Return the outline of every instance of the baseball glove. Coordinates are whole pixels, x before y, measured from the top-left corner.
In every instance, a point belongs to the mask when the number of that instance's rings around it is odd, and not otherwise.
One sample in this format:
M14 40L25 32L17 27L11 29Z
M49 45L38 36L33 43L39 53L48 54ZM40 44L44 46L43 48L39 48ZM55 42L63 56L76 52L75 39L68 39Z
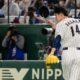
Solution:
M54 64L59 63L59 61L58 57L52 54L50 54L46 59L46 65L49 64Z

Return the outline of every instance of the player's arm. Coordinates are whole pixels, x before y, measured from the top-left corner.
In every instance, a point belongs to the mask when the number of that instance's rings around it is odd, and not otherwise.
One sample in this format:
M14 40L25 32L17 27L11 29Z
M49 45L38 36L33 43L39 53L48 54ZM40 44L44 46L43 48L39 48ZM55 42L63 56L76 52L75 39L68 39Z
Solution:
M56 24L51 21L53 20L48 19L46 22L54 29L56 29Z
M53 55L57 48L59 48L59 44L58 46L59 43L60 45L61 37L60 35L57 35L53 42L53 44L51 52L47 57L46 60L46 64L47 64L59 63L59 60L57 56Z
M54 53L59 46L57 45L60 44L61 38L61 36L59 35L57 35L54 40L53 43L52 47L51 52L50 54L54 54Z

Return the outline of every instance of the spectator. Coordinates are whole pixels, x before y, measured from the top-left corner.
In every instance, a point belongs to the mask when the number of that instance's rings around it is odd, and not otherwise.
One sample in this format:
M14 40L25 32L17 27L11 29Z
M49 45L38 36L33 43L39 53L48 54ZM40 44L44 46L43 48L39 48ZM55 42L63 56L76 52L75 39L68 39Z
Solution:
M23 60L24 58L24 50L23 49L24 45L24 41L25 41L23 36L20 34L18 32L14 27L10 27L8 30L8 31L5 37L2 42L2 46L8 48L8 50L6 58L8 60Z
M0 0L0 23L6 22L3 20L5 20L4 17L5 19L4 13L2 9L2 8L4 4L4 0Z
M58 4L59 2L59 0L47 0L49 5L49 3Z
M77 6L79 6L80 4L80 0L77 0Z
M66 0L65 3L65 7L69 9L70 10L74 8L75 8L75 0Z
M2 8L4 4L4 0L0 0L0 10Z
M27 13L28 11L28 7L30 6L31 2L31 0L22 0L21 2L20 0L19 6L21 10L21 15L24 15L26 11Z
M52 16L54 11L53 12L55 4L52 2L48 2L48 6L46 7L48 7L50 16Z
M24 18L23 22L28 24L29 22L29 17L27 13L28 13L28 7L30 6L31 2L31 0L22 0L21 2L20 0L19 6L21 10L21 16L24 16Z
M36 8L36 11L41 7L44 5L43 2L43 0L36 0L34 7Z
M69 12L69 16L73 17L80 18L80 5L77 5L76 10L76 17L75 14L75 9L71 9L70 14Z
M75 5L75 0L72 1L72 2L74 5L75 7L73 8L71 9L70 10L69 16L73 17L80 18L80 1L78 0L76 0L77 3L76 6ZM76 16L75 15L75 8L76 7Z
M65 6L65 0L59 0L59 5L63 7Z
M20 0L15 0L15 4L16 2L19 6Z
M44 23L46 22L45 17L44 19L41 15L37 15L34 7L29 7L28 10L29 22L31 24ZM45 10L48 9L44 6L42 6L39 11L40 12L41 10L42 15L45 14L47 17L47 12L49 12ZM42 13L43 11L44 13Z
M30 6L28 8L28 12L25 12L24 19L24 23L29 22L27 23L33 24L38 23L42 23L46 21L44 20L43 19L40 15L39 12L39 10L44 4L43 0L32 0ZM26 18L26 17L28 17L28 22ZM31 10L32 10L32 11L31 12Z
M34 7L32 6L28 8L28 13L29 13L28 17L29 15L29 20L30 24L41 23L45 23L45 19L44 18L40 16L40 10L45 10L44 9L44 8L45 5L47 9L47 4L46 6L47 3L46 4L44 3L48 1L38 0L36 0ZM53 8L52 4L50 8ZM45 16L47 14L46 12ZM35 10L34 11L34 9L35 9ZM32 10L32 11L31 12L31 10ZM44 12L45 12L46 11L44 11ZM43 8L43 9L42 9L42 8Z
M19 16L20 13L20 9L17 3L16 4L13 0L9 0L9 15L12 16ZM8 1L6 1L5 6L4 4L3 9L6 16L8 12L7 13L8 9L8 5L7 7Z

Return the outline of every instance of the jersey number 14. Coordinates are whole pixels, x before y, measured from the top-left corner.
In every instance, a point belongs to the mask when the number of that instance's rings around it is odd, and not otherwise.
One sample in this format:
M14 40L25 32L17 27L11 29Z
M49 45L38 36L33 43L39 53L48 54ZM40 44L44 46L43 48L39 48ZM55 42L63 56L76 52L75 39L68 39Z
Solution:
M75 36L75 33L73 27L71 25L70 29L71 29L72 36ZM80 34L80 30L78 25L76 25L75 29L76 27L76 33Z

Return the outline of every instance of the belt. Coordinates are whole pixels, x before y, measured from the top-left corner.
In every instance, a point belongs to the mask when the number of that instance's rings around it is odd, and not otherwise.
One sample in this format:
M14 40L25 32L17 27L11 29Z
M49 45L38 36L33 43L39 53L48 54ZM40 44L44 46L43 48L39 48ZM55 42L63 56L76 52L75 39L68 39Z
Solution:
M63 50L68 50L68 47L64 47ZM80 47L76 47L77 50L80 50Z

